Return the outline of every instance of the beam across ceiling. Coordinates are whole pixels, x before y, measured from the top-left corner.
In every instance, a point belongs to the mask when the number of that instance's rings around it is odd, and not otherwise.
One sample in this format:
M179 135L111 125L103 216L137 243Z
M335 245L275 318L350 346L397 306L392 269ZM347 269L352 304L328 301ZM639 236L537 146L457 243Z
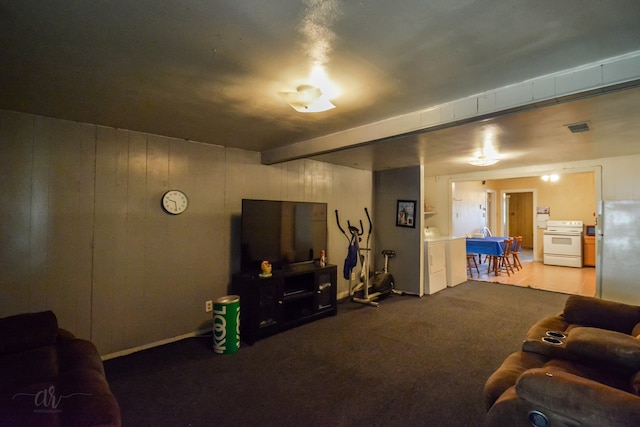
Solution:
M640 50L630 53L528 80L520 83L499 88L446 103L324 136L261 152L261 163L268 165L349 149L402 136L427 132L512 113L570 101L640 85Z

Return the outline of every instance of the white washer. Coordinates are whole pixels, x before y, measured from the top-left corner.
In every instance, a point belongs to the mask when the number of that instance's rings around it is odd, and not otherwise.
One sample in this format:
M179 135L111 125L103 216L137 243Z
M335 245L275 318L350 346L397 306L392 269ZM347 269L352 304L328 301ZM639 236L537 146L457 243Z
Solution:
M425 240L435 241L436 240L445 240L446 283L448 287L452 287L467 281L466 246L466 237L445 236L441 236L438 228L434 227L425 227L424 232Z
M440 291L447 287L447 241L450 238L446 236L440 236L439 230L434 227L426 227L424 231L424 257L424 294L430 295Z

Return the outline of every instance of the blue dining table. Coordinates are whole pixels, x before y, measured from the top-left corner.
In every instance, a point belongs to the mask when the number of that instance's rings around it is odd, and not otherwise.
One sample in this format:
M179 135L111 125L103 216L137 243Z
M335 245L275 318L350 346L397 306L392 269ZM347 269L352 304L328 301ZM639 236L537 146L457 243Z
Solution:
M466 238L466 250L468 254L478 254L492 256L501 256L504 252L504 241L508 239L508 237L494 236L493 237L475 238ZM498 267L497 262L494 262L492 269L497 276L498 274Z
M495 256L499 256L503 254L503 242L510 238L506 237L486 237L482 238L466 238L466 249L467 253L481 254Z

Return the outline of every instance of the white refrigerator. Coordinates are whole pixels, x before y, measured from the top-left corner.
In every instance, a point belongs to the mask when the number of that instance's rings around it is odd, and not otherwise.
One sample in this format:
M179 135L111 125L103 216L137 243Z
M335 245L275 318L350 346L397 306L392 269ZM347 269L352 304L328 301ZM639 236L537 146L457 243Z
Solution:
M604 299L636 305L640 305L640 263L636 257L640 252L640 201L630 200L621 201L599 201L596 232L597 280L597 295Z

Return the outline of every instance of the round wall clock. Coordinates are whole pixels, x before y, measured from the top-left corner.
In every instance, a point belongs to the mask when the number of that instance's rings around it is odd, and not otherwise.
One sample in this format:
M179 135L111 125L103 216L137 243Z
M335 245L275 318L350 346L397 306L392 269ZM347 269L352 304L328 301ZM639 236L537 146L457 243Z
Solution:
M177 215L183 212L187 209L188 205L188 199L185 193L179 190L169 190L163 195L162 200L162 206L165 211L170 214Z

